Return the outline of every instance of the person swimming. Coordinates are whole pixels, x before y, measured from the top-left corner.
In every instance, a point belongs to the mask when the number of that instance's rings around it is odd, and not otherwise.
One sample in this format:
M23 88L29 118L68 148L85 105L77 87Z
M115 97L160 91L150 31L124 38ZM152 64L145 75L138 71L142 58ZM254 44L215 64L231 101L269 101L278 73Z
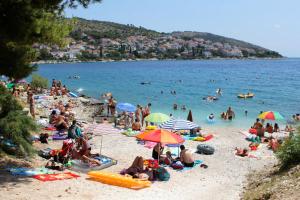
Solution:
M186 106L184 105L182 105L181 109L184 111L186 111Z
M212 112L209 116L209 119L212 120L214 119L214 114Z
M222 95L221 87L220 89L219 87L216 91L216 92L218 95Z
M178 105L176 104L177 103L173 104L173 109L176 110L178 109Z

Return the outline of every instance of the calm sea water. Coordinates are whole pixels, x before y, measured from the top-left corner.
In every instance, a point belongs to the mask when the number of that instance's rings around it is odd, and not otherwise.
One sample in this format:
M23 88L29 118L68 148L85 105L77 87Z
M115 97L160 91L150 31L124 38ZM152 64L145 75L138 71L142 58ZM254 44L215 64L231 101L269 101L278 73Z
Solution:
M151 102L153 112L173 113L176 117L186 118L190 108L192 110L195 121L205 126L208 125L205 118L211 113L218 115L231 106L236 113L236 119L232 122L224 122L218 118L214 126L239 126L241 127L250 126L260 111L270 110L279 111L288 119L295 113L300 112L300 59L282 59L280 60L216 60L194 61L150 61L128 62L106 62L66 64L46 64L40 65L38 73L50 79L54 78L60 80L72 90L75 91L81 88L84 94L98 98L103 92L112 92L118 102L128 102L134 104L146 105L146 103ZM216 88L222 88L223 94L218 101L212 102L208 102L201 99L208 95L216 95ZM251 92L255 93L254 99L238 99L237 94ZM180 106L185 104L187 108L186 112L179 110L175 111L171 108L175 102ZM68 79L68 76L79 75L80 79ZM152 82L148 85L141 85L140 82ZM176 91L176 96L169 93L174 90ZM248 110L248 117L243 113Z

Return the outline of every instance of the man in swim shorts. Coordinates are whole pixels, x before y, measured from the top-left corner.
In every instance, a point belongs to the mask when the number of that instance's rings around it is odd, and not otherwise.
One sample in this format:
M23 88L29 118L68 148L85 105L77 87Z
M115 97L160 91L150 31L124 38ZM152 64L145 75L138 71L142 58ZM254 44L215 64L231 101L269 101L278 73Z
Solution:
M180 156L180 160L186 168L187 167L193 167L194 165L194 160L192 156L192 153L187 149L186 149L184 145L181 145L180 148L181 149Z

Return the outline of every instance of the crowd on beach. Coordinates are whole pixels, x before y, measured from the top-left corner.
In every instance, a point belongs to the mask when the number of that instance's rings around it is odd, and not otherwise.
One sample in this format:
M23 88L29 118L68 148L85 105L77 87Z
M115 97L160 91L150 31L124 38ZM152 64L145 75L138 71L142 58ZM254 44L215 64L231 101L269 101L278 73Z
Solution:
M53 79L50 90L44 93L52 97L57 100L47 106L49 112L47 128L56 131L59 137L66 136L60 151L56 152L52 155L55 159L47 163L46 167L53 169L57 169L62 170L61 166L58 167L55 163L57 161L65 164L66 160L73 159L80 160L95 166L101 166L103 163L99 160L94 158L100 154L92 154L92 147L88 141L93 137L92 133L86 132L83 123L77 121L78 117L73 109L77 107L78 102L73 100L70 96L69 91L65 85L60 81ZM169 166L175 169L181 169L185 167L193 167L196 162L191 151L183 145L179 145L180 151L179 155L174 157L170 151L164 151L165 144L157 143L152 150L152 159L146 159L140 156L137 156L130 167L122 171L122 174L127 174L135 178L153 180L160 175L164 175L160 180L168 179L168 173L166 169L158 166ZM126 130L129 129L139 132L154 124L148 122L145 118L151 114L151 103L146 104L145 106L137 105L133 111L123 111L119 112L117 108L117 100L113 97L112 93L106 93L100 97L105 103L100 105L100 113L107 118L111 119L115 127L122 127ZM268 142L269 149L276 151L282 142L281 139L273 137L272 134L282 131L278 124L274 122L274 126L269 122L264 125L264 120L257 119L248 132L252 134L249 138L249 149L241 148L236 148L236 155L244 157L248 155L248 151L257 149L260 143ZM35 120L35 93L30 84L26 84L23 88L12 87L12 93L17 99L21 95L27 95L27 101L30 113ZM228 107L227 111L221 113L220 117L224 120L233 120L236 116L232 108ZM195 137L203 137L204 135L199 128L190 130L189 135ZM49 135L42 133L40 136L40 141L47 144ZM294 131L293 127L287 125L284 130L289 133ZM292 118L296 121L300 121L300 114L295 114ZM211 121L215 118L214 114L212 112L208 117ZM0 81L2 85L6 86L8 82ZM173 105L174 110L178 109L178 104ZM171 95L176 95L176 91L171 91ZM221 96L221 90L219 87L218 92ZM207 165L202 164L202 167L207 168ZM185 104L181 109L186 110ZM267 132L271 136L266 136ZM144 164L148 162L148 166ZM65 101L64 96L67 100Z

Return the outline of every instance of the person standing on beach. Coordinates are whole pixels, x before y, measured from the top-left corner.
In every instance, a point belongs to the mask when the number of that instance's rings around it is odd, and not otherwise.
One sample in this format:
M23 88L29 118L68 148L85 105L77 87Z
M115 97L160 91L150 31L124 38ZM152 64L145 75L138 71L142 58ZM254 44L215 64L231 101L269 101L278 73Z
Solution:
M146 105L142 112L142 128L144 124L144 120L150 113L150 111L151 103L148 103L147 107ZM148 126L148 122L146 122L146 126Z
M141 109L140 105L137 105L135 112L135 121L136 119L139 123L140 121Z
M31 91L29 94L29 105L31 116L32 114L33 119L35 119L35 114L34 103L33 94Z

